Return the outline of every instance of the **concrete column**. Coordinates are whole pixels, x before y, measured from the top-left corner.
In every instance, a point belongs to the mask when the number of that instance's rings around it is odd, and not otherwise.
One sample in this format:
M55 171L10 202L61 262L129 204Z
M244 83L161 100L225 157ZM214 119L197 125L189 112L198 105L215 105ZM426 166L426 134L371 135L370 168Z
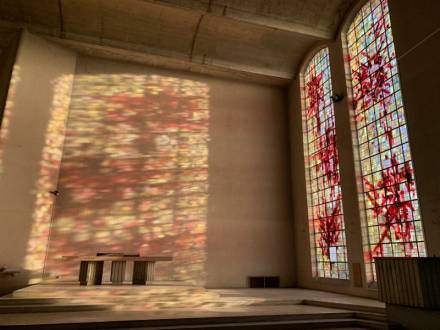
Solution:
M23 31L15 60L0 132L0 216L1 220L0 241L0 264L12 267L19 267L31 272L33 281L37 281L41 278L45 265L46 250L51 229L52 206L55 196L50 193L57 189L59 166L61 160L64 134L76 60L76 54L29 33Z
M361 217L359 201L358 185L355 167L358 163L356 157L357 150L354 150L354 125L350 105L350 100L347 94L348 89L346 76L343 49L344 42L339 34L338 40L329 44L330 61L333 87L333 94L344 95L341 101L334 103L334 107L336 122L337 140L337 144L339 155L340 166L341 184L343 196L343 203L349 264L350 264L350 278L351 282L350 287L353 293L361 293L368 284L365 277L365 268L362 245ZM356 264L360 266L362 279L360 284L353 270L357 267Z

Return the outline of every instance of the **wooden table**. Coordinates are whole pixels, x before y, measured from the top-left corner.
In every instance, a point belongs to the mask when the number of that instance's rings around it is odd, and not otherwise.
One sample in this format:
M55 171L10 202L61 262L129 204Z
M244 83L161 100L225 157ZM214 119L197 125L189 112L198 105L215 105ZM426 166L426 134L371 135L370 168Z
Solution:
M159 261L172 261L172 256L114 256L105 255L101 256L90 256L74 257L74 259L80 260L79 281L81 285L102 285L102 279L104 262L109 261L111 262L111 282L115 284L123 283L125 275L126 262L129 261L134 263L132 279L132 284L145 285L147 281L151 281L154 280L154 273L155 263Z

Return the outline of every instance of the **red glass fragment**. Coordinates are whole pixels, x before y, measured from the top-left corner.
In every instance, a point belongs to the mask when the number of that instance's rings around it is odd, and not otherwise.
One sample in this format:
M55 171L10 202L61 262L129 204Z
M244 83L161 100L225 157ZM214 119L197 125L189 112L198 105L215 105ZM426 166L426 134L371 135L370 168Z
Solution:
M347 58L356 69L352 70L353 83L354 87L353 104L356 115L356 121L359 125L363 123L366 111L375 106L376 111L375 115L380 129L383 133L390 151L390 156L385 157L385 162L382 162L378 182L372 182L365 177L363 178L364 188L367 198L372 206L372 212L378 223L380 229L379 238L370 249L366 258L370 261L377 256L384 256L384 243L397 241L404 246L404 254L410 257L414 239L410 236L414 229L411 214L414 209L413 203L408 196L415 191L414 173L411 165L411 161L399 162L398 157L393 148L396 144L388 113L392 102L390 97L393 85L391 81L393 65L392 61L394 54L388 55L386 31L391 27L385 21L385 13L374 23L368 35L374 35L376 42L375 51L362 51L359 56L353 58L349 56Z
M322 111L326 111L325 107L323 79L323 72L316 75L314 67L311 67L309 80L306 85L306 91L309 102L309 106L307 110L307 118L314 118L316 123L313 133L315 137L316 150L319 150L313 155L311 160L316 160L315 171L326 180L323 188L321 197L323 200L321 206L316 206L314 210L315 218L318 222L318 231L319 233L318 244L322 251L323 256L330 260L330 248L339 245L340 238L340 234L342 227L342 202L340 194L337 190L339 186L339 162L336 144L336 137L333 118L324 126L321 119ZM330 201L325 195L323 191L330 186ZM329 266L332 267L332 261Z

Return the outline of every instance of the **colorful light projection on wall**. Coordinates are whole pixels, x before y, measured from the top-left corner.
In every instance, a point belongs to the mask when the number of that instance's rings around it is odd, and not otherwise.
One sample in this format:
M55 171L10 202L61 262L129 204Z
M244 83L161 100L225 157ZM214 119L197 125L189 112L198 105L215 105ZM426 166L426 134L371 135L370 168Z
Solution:
M347 254L344 225L341 187L340 182L338 153L336 143L335 119L333 105L331 97L332 90L328 48L324 48L313 57L306 69L304 76L304 85L302 89L303 101L303 127L307 176L309 227L312 256L313 274L317 277L323 277L344 279L348 278Z
M348 58L351 76L353 104L357 137L365 214L365 220L363 224L364 252L367 265L367 275L370 280L375 280L373 258L377 256L422 256L426 255L419 205L402 98L389 14L388 4L386 0L375 0L367 3L358 13L350 27L347 34Z
M53 100L48 115L49 115L44 137L44 145L41 152L41 159L39 165L39 170L33 191L35 198L32 217L33 221L29 236L25 261L25 268L34 271L44 271L44 265L46 256L52 216L52 210L55 196L49 192L54 191L56 188L62 155L66 126L73 80L73 75L69 74L65 74L51 82L53 89Z
M195 81L156 75L128 74L79 74L75 78L59 182L59 189L50 241L47 270L53 274L77 277L78 264L58 261L61 256L72 255L92 255L99 252L138 253L145 255L173 255L173 262L157 263L156 274L158 279L175 280L191 280L199 285L205 282L206 241L208 190L209 89L206 84Z
M1 122L0 139L0 174L4 173L4 169L3 158L4 150L6 146L10 131L10 120L12 115L16 93L17 86L20 81L20 73L21 69L19 65L14 65L12 73L4 109L3 116L0 121Z

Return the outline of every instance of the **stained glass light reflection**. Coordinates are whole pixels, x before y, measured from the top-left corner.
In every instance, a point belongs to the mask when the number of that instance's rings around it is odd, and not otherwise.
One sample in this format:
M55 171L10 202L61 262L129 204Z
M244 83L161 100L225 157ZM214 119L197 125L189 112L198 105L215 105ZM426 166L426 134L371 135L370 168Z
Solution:
M374 257L383 256L426 256L421 218L404 110L387 0L375 0L369 2L360 10L350 27L347 35L348 57L351 79L357 141L360 164L360 171L363 193L363 203L365 207L365 214L363 226L364 253L367 266L367 277L371 280L375 280L374 267Z
M177 280L204 286L206 275L205 271L207 235L209 108L209 86L203 82L163 75L122 73L100 74L89 73L75 75L58 186L60 193L56 201L47 260L47 272L68 279L77 274L78 262L61 260L61 256L82 255L92 255L98 252L127 253L139 253L143 255L173 255L173 261L156 265L156 276L157 280Z
M313 272L315 277L321 277L347 279L348 275L347 255L340 182L338 154L336 146L336 140L335 121L333 105L331 98L332 89L330 75L329 53L327 47L318 52L312 59L306 69L304 77L304 85L302 89L303 99L303 129L305 149L305 159L307 175L308 209L309 226Z

